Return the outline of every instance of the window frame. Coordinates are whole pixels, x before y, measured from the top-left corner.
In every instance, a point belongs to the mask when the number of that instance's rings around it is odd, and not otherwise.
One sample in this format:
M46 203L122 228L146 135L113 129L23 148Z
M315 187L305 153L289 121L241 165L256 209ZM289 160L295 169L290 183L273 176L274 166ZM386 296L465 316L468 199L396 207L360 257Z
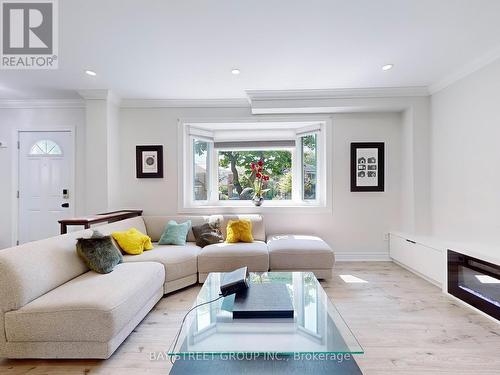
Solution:
M262 207L254 207L250 200L219 200L218 175L219 175L218 152L223 149L214 149L214 138L213 133L202 131L195 127L200 124L213 124L215 129L218 125L245 123L255 123L256 119L220 120L179 120L179 144L183 145L180 149L180 158L183 162L179 170L179 181L178 188L179 198L178 209L179 213L208 212L221 212L264 211L279 209L290 209L310 211L312 209L329 212L332 210L332 201L331 172L331 158L326 154L331 153L330 142L331 118L319 117L305 119L301 117L285 118L278 119L274 118L262 119L257 123L266 123L287 122L304 124L304 127L297 129L295 137L295 145L292 149L292 200L267 200ZM303 200L303 170L302 137L317 133L316 155L317 159L316 178L316 199ZM208 154L210 168L207 172L209 183L207 194L207 200L194 201L194 139L205 141L209 143ZM278 149L287 149L285 146Z
M318 198L317 190L318 186L318 171L317 173L318 167L318 137L316 132L312 133L301 135L297 138L300 140L298 150L300 150L300 184L301 182L300 191L300 196L302 201L316 201ZM304 141L303 139L310 135L316 135L316 141L315 158L316 162L315 195L315 199L305 199L305 193L304 185L305 177L304 166L305 162L304 153Z

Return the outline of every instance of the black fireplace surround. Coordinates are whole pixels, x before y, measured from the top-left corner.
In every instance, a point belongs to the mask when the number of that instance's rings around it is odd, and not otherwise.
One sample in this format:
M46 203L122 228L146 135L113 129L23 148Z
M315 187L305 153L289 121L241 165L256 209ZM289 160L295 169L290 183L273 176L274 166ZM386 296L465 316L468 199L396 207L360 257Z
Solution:
M448 292L454 296L471 305L498 320L500 320L500 266L450 250L448 250Z

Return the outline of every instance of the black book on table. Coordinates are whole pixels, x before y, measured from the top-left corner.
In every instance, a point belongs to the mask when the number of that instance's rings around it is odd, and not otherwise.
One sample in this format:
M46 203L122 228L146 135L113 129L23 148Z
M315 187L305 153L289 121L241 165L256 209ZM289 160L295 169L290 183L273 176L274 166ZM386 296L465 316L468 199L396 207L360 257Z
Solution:
M243 292L236 294L233 309L233 319L275 318L293 318L294 310L291 298L288 290L285 284L273 283L266 283L262 284L250 284L248 289Z

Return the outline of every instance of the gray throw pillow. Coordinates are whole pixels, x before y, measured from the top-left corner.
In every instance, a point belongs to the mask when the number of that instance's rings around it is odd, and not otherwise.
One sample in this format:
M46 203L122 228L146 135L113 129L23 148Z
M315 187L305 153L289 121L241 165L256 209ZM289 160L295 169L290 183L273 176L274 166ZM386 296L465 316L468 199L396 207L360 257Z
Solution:
M95 230L91 238L80 238L77 240L76 249L79 256L92 271L103 274L110 273L116 265L122 262L123 257L119 249L115 246L111 236L104 236Z
M218 225L218 221L213 223L207 223L200 225L191 227L196 241L197 246L204 247L210 244L220 243L224 241L222 234Z

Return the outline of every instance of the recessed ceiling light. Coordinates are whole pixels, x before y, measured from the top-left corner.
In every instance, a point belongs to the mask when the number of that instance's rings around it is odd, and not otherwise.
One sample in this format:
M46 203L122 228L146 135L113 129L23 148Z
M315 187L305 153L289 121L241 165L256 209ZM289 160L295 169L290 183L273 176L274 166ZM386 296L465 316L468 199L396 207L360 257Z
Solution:
M90 70L85 70L85 73L90 76L95 76L98 74L94 71Z
M393 68L395 66L392 64L387 64L383 66L382 65L382 70L385 71L387 71Z
M236 68L234 69L232 69L231 72L233 75L238 75L240 74L240 70Z

